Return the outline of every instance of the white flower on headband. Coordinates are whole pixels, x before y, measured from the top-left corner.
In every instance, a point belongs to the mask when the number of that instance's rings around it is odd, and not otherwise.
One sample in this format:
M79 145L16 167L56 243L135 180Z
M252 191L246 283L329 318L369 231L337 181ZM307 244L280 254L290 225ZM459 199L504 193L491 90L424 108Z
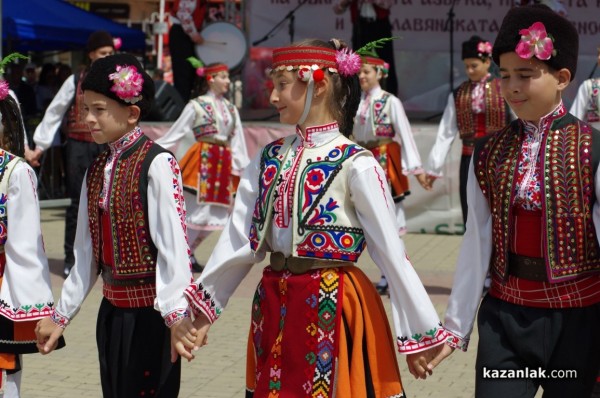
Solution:
M297 73L298 75L298 79L304 82L309 82L311 78L316 82L323 80L324 76L323 71L318 65L314 64L310 66L300 66Z
M136 67L132 65L126 65L124 66L116 65L116 72L109 75L108 78L113 81L114 85L109 89L116 94L121 99L127 103L134 104L142 99L141 93L144 80L142 75L138 72Z

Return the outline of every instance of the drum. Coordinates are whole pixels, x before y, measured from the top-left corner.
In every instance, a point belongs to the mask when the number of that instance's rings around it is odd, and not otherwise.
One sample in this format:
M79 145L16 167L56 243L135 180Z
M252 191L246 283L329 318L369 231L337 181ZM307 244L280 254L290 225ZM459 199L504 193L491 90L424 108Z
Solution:
M225 63L231 71L241 67L247 57L248 51L248 42L243 32L236 25L226 22L215 22L207 25L200 33L204 40L204 44L195 46L195 50L198 58L206 65L217 62Z

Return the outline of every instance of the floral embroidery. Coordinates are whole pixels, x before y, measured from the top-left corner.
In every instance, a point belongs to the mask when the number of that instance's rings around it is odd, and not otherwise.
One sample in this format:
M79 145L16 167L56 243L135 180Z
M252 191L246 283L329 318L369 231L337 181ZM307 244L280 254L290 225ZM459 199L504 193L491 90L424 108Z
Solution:
M170 328L171 327L176 323L185 318L189 318L190 317L190 313L186 310L182 309L177 309L169 313L164 317L166 326Z
M70 320L69 318L61 314L55 309L52 313L51 315L51 319L55 324L64 329L69 324Z
M541 60L549 60L551 57L556 55L556 50L554 49L552 37L548 36L544 24L540 22L536 22L527 29L520 30L521 39L517 45L515 51L521 58L528 59L532 58L534 56Z
M123 66L117 65L116 67L116 71L107 77L115 83L110 90L116 94L119 98L128 103L134 104L142 99L141 93L144 80L142 75L138 72L136 67L132 65Z

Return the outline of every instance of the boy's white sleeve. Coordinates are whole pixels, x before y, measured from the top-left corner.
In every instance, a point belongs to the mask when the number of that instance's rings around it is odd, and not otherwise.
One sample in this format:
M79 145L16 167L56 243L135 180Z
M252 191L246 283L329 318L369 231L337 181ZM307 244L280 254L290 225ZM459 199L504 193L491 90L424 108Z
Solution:
M157 257L156 286L157 296L154 307L160 312L168 327L188 315L187 310L187 302L183 295L183 291L188 287L192 280L190 257L191 252L187 242L185 219L186 212L179 165L173 155L169 153L161 153L153 160L148 173L148 186L147 193L149 229L151 237L157 249Z
M65 81L47 108L42 119L41 123L37 126L33 137L35 144L43 150L47 149L51 146L55 136L61 125L64 116L67 112L75 97L76 89L74 75L70 75Z
M474 170L473 162L471 160L467 182L467 192L468 214L465 234L463 238L457 262L453 285L445 317L445 328L450 333L449 344L454 347L466 351L476 315L482 296L485 281L489 268L492 250L492 219L488 203L479 186Z
M91 290L98 278L97 266L93 254L93 247L89 224L88 206L87 183L87 172L82 187L79 204L76 235L74 245L74 255L75 263L63 285L60 298L52 315L53 321L62 327L66 327L72 318L76 315L85 299Z
M442 170L448 153L454 140L458 134L458 130L456 118L456 111L453 94L450 94L441 120L439 125L435 143L429 155L427 167L427 173L433 176L440 177L442 176Z

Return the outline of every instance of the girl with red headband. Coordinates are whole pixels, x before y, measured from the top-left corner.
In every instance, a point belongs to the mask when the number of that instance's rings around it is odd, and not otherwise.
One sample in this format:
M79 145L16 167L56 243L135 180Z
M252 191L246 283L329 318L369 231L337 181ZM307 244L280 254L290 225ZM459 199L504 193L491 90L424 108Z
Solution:
M216 63L205 66L197 59L192 58L188 59L196 69L200 95L190 100L177 120L165 135L156 142L167 148L173 147L187 136L193 136L195 142L180 161L187 209L188 213L186 219L188 239L191 251L192 268L196 272L202 272L202 266L198 264L193 254L195 250L210 233L223 228L229 216L233 201L233 197L239 176L249 161L240 118L237 108L225 98L229 91L230 83L228 67L222 63Z
M214 250L202 275L184 292L196 319L179 322L172 331L172 343L180 355L192 360L192 351L205 343L210 325L218 319L232 293L254 264L270 255L254 297L248 349L246 389L248 397L318 396L323 397L404 397L394 346L407 356L409 370L415 377L426 378L428 362L438 351L445 338L435 310L406 254L404 244L399 237L393 201L383 170L371 152L349 140L360 96L357 74L361 64L359 56L335 39L328 42L310 40L274 50L272 76L274 87L269 100L278 109L281 123L296 124L296 134L275 141L265 147L245 170L238 189L233 213ZM389 277L393 318L396 334L394 339L381 300L371 281L356 264L367 244L373 260Z
M412 174L423 183L427 181L419 153L414 140L409 122L399 99L381 88L380 82L387 77L389 66L383 59L377 57L373 49L372 56L362 56L362 65L359 75L359 80L362 91L361 101L354 121L353 138L361 146L371 150L383 169L391 189L400 236L406 234L406 222L403 204L403 199L410 193L407 175ZM383 274L377 285L377 289L380 294L386 294L388 290L387 280Z

